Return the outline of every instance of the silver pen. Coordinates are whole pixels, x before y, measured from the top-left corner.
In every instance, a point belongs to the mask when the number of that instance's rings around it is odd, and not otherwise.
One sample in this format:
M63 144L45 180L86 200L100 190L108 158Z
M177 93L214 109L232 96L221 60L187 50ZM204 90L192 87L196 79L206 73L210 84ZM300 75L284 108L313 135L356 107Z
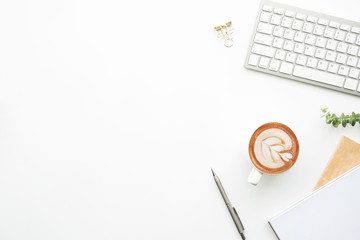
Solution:
M244 228L240 219L240 218L237 213L235 208L233 207L232 206L228 198L224 189L218 176L214 173L213 169L211 169L212 171L213 176L219 190L224 200L232 218L236 226L236 227L242 238L244 240L246 239L244 233Z

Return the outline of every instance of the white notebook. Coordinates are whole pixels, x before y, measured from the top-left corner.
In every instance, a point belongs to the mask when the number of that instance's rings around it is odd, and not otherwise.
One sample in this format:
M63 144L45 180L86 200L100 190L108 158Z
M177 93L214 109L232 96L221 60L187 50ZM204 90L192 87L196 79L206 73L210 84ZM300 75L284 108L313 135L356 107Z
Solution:
M284 211L269 220L269 223L280 240L340 240L360 240L360 165L349 171L320 188L302 200L296 203Z

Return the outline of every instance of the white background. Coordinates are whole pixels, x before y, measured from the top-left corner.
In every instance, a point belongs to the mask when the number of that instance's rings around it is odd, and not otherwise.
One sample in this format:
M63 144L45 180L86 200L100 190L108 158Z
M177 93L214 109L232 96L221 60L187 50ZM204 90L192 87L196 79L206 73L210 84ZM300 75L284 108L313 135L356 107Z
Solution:
M311 192L342 134L360 142L360 127L334 129L324 123L320 109L326 106L335 113L359 111L360 98L353 96L248 70L243 65L258 8L259 1L160 0L144 1L90 0L39 1L12 0L0 2L0 239L88 239L174 240L179 239L240 239L211 175L210 167L214 168L244 223L247 238L251 240L277 239L266 222L270 217ZM300 143L300 153L298 161L290 171L275 177L265 176L256 188L246 182L251 168L247 151L250 136L257 127L269 121L277 121L289 125L297 135ZM282 2L360 22L358 1L352 0L286 1ZM213 34L213 27L232 21L236 31L234 35L235 45L229 49Z

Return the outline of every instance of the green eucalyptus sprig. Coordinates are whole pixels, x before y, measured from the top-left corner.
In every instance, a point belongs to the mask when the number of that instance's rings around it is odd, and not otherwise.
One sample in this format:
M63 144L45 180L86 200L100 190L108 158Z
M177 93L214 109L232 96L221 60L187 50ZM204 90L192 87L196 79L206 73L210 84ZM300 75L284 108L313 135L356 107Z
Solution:
M328 108L325 108L321 109L324 114L322 117L325 117L326 121L326 124L331 124L335 127L337 128L340 124L344 127L348 126L347 125L347 124L351 124L353 127L356 123L356 122L360 123L360 114L357 114L353 112L352 113L351 115L346 115L343 113L339 116L338 116L335 114L331 114L328 110Z

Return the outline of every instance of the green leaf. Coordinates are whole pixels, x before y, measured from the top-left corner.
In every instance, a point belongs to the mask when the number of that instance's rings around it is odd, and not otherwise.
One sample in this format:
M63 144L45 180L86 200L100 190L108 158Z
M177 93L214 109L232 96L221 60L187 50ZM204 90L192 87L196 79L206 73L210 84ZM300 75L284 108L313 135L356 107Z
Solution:
M340 119L341 117L341 122L343 127L345 128L347 124L346 117L344 113L342 113Z
M333 121L332 124L336 129L339 125L340 123L340 121L336 119L336 120Z
M338 119L337 115L336 114L332 114L331 117L332 121L334 121Z
M331 117L330 113L327 113L326 116L326 124L330 124L331 122Z
M356 123L356 116L354 112L352 112L350 119L351 124L353 127Z
M360 122L360 114L356 114L356 121Z

